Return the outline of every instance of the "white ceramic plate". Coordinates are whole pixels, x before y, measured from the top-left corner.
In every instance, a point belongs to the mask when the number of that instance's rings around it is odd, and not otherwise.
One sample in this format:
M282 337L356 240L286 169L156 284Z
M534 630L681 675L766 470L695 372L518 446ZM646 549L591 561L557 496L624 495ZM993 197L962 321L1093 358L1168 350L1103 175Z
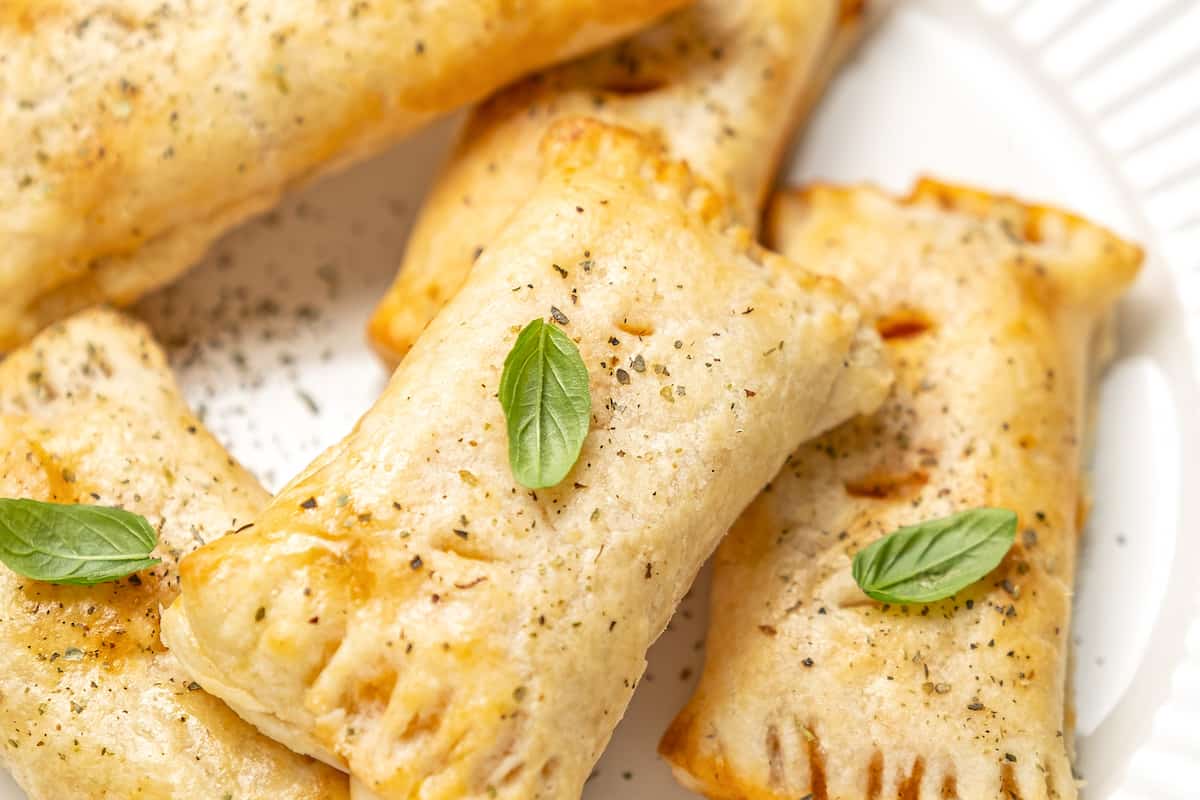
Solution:
M833 86L790 165L790 179L870 180L902 191L918 173L930 173L1069 206L1147 245L1148 267L1121 311L1122 352L1102 386L1098 441L1092 472L1095 502L1083 549L1074 630L1080 761L1088 798L1191 799L1200 797L1200 637L1195 575L1200 566L1200 516L1195 335L1200 325L1200 2L1189 0L978 0L903 0ZM138 309L166 343L189 398L221 439L272 488L277 488L327 445L341 437L378 394L386 377L363 343L363 319L392 277L410 222L454 129L453 119L433 127L381 157L291 197L276 211L227 236L188 278L142 303ZM707 580L704 576L650 656L649 671L586 792L586 800L695 798L676 786L655 751L658 736L688 695L702 663ZM2 800L24 797L11 783L0 783Z

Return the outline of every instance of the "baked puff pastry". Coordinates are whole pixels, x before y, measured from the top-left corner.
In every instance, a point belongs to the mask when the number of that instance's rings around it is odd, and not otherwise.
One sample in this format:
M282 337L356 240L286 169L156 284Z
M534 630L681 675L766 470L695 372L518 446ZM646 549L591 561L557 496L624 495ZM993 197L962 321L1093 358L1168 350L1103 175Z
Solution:
M473 264L537 183L540 139L553 120L583 114L638 130L659 140L674 159L686 160L695 173L718 189L740 222L755 229L778 159L803 111L816 100L827 79L863 26L867 4L850 0L702 0L654 27L598 53L532 77L489 98L472 113L450 160L424 205L408 243L400 272L369 324L369 339L382 357L394 366L408 351L427 324L463 284Z
M1106 316L1140 269L1140 250L1072 214L926 180L902 200L872 189L820 187L779 197L768 236L784 254L852 285L886 341L898 374L892 395L875 414L853 420L800 449L737 523L717 553L705 671L694 697L670 727L660 747L684 785L721 800L996 798L1075 798L1076 788L1069 760L1070 719L1065 712L1071 592L1084 497L1079 468L1089 417L1089 383L1104 356ZM1000 566L985 579L938 604L890 607L868 600L851 578L851 556L879 537L904 525L980 506L1009 508L1020 515L1016 544Z
M890 380L876 338L837 283L796 271L758 248L745 228L731 228L718 196L640 136L590 120L571 119L554 124L544 141L544 178L483 255L463 290L435 319L355 430L282 490L250 529L194 553L183 564L182 595L166 614L167 641L195 678L271 736L350 771L354 797L428 800L577 798L646 666L645 654L723 532L798 443L832 421L875 407ZM496 396L503 363L521 327L536 317L551 319L577 344L590 376L591 427L576 465L558 486L533 492L516 485L509 466L505 420Z
M182 401L162 354L143 327L113 313L94 311L79 315L49 329L0 364L0 495L52 502L114 505L144 515L159 532L160 565L116 582L89 587L53 585L26 579L0 565L0 758L32 800L244 798L258 800L336 800L349 797L346 777L325 765L294 753L259 733L187 676L159 640L159 609L177 593L177 561L186 553L249 521L265 504L268 495L204 430Z
M6 0L0 6L0 295L0 353L15 346L49 322L95 302L128 303L177 276L200 256L214 238L246 217L273 204L288 186L373 152L437 114L473 101L523 74L623 36L684 3L680 0L474 0L470 3L376 0L359 2L180 0Z

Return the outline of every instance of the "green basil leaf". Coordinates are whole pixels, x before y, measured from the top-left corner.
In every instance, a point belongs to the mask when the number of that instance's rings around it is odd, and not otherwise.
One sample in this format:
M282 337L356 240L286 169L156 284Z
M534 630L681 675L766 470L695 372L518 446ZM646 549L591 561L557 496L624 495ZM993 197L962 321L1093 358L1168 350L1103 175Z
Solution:
M591 402L587 369L575 344L558 328L539 319L532 321L521 331L505 361L499 386L499 398L507 419L510 465L515 479L526 487L534 489L556 485L566 476L577 460L589 428Z
M58 584L91 585L115 580L160 563L150 555L157 542L157 532L144 517L120 509L100 506L55 504L26 499L0 499L0 561L13 571L28 578Z
M1017 526L1017 514L1011 510L995 508L979 508L901 528L870 545L855 555L852 570L854 579L867 595L882 602L900 604L932 602L946 598L984 577L1000 563L1013 544Z

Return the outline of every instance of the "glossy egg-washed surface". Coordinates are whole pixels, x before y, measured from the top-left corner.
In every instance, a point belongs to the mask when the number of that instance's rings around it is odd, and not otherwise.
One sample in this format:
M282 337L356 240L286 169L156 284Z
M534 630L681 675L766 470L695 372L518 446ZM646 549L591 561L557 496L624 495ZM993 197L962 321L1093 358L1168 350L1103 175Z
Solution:
M358 427L284 488L251 528L195 553L182 563L183 593L164 618L164 637L197 678L275 738L349 768L358 781L355 796L430 800L576 798L645 670L645 654L724 531L801 440L882 400L889 379L876 338L836 282L803 274L754 245L746 228L733 227L717 195L642 137L589 120L557 122L543 143L545 177L481 259L463 290L432 323ZM513 483L503 416L496 394L502 365L518 331L531 319L553 316L579 348L591 378L592 421L580 460L560 485L534 493Z
M274 203L283 188L331 167L373 152L436 114L472 101L524 73L616 38L681 4L682 0L514 0L319 2L315 0L73 0L8 0L0 6L0 240L0 351L11 348L51 320L98 301L126 303L174 277L198 258L212 239L239 220Z
M117 582L91 587L57 586L24 579L0 565L0 758L33 800L188 799L334 800L349 796L346 777L261 735L187 676L159 640L159 609L177 593L176 563L183 555L252 519L268 499L264 490L226 454L184 405L161 353L144 328L110 312L88 312L54 326L0 363L0 496L120 506L146 516L159 532L161 565Z
M475 261L538 182L538 142L552 121L580 113L639 130L662 143L672 157L683 160L722 194L741 223L755 229L779 157L803 111L818 97L825 81L860 28L865 4L846 0L702 0L656 26L593 55L533 76L487 100L473 112L451 159L426 202L412 234L396 281L372 318L369 333L376 350L392 365L400 360L440 308L460 289Z
M857 418L795 452L767 491L747 510L717 552L705 670L697 692L667 733L660 748L684 783L720 800L1001 798L1066 800L1077 795L1069 761L1068 638L1076 546L1086 499L1080 475L1082 446L1088 428L1090 381L1104 356L1106 314L1139 270L1140 250L1070 214L932 182L922 182L908 199L894 199L869 188L819 188L779 199L767 234L782 253L852 286L888 345L898 377L891 396L875 414ZM851 555L901 525L977 506L1003 506L1019 513L1017 544L993 574L942 603L900 607L871 602L852 581Z

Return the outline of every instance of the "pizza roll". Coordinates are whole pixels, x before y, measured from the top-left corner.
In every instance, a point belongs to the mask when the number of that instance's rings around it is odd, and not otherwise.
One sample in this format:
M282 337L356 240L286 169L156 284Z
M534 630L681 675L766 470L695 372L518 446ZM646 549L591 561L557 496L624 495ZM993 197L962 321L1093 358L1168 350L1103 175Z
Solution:
M476 100L521 74L614 40L682 4L683 0L482 0L466 4L387 0L369 2L89 0L38 3L24 0L0 7L0 237L0 352L12 348L46 324L84 306L105 301L123 304L174 278L199 257L212 240L239 221L272 205L288 186L376 151L435 115Z
M837 282L800 273L756 247L746 229L732 226L718 196L640 136L584 118L557 122L546 136L544 178L480 260L467 284L430 326L354 431L284 488L250 529L195 552L183 565L182 595L165 615L167 641L195 678L271 736L350 771L356 799L576 798L643 673L646 652L727 526L815 426L871 409L882 400L890 377L875 337ZM555 487L530 491L514 482L498 389L503 364L519 330L532 319L552 320L578 347L590 378L590 429L573 470Z
M674 159L686 160L695 173L718 189L740 222L756 229L764 199L779 158L804 110L817 99L826 81L861 29L865 3L848 0L703 0L662 23L601 52L532 77L491 97L471 114L454 153L426 202L410 237L399 275L371 319L368 336L381 357L393 365L406 354L427 324L463 284L473 264L538 182L538 141L553 120L583 114L638 130L659 140Z
M815 798L1075 798L1076 789L1069 759L1070 719L1066 711L1071 592L1085 497L1080 471L1090 405L1089 388L1107 350L1106 321L1114 302L1139 271L1140 250L1070 213L924 180L908 198L896 199L870 188L818 188L779 197L768 238L789 257L851 285L886 342L898 375L892 395L875 414L855 419L799 449L737 523L717 553L705 667L697 692L667 731L660 748L683 784L720 800ZM926 605L888 606L867 599L851 577L851 557L870 543L902 526L985 505L1012 509L1020 519L1015 545L993 574L946 600Z
M95 798L266 798L286 800L336 800L349 797L346 777L263 736L187 676L159 639L159 609L177 594L177 561L186 553L251 520L266 503L267 494L200 425L184 404L161 353L144 328L110 312L86 312L51 328L0 363L0 495L52 502L120 506L145 516L158 531L160 565L118 581L89 587L41 583L0 568L0 759L33 800L91 800Z

